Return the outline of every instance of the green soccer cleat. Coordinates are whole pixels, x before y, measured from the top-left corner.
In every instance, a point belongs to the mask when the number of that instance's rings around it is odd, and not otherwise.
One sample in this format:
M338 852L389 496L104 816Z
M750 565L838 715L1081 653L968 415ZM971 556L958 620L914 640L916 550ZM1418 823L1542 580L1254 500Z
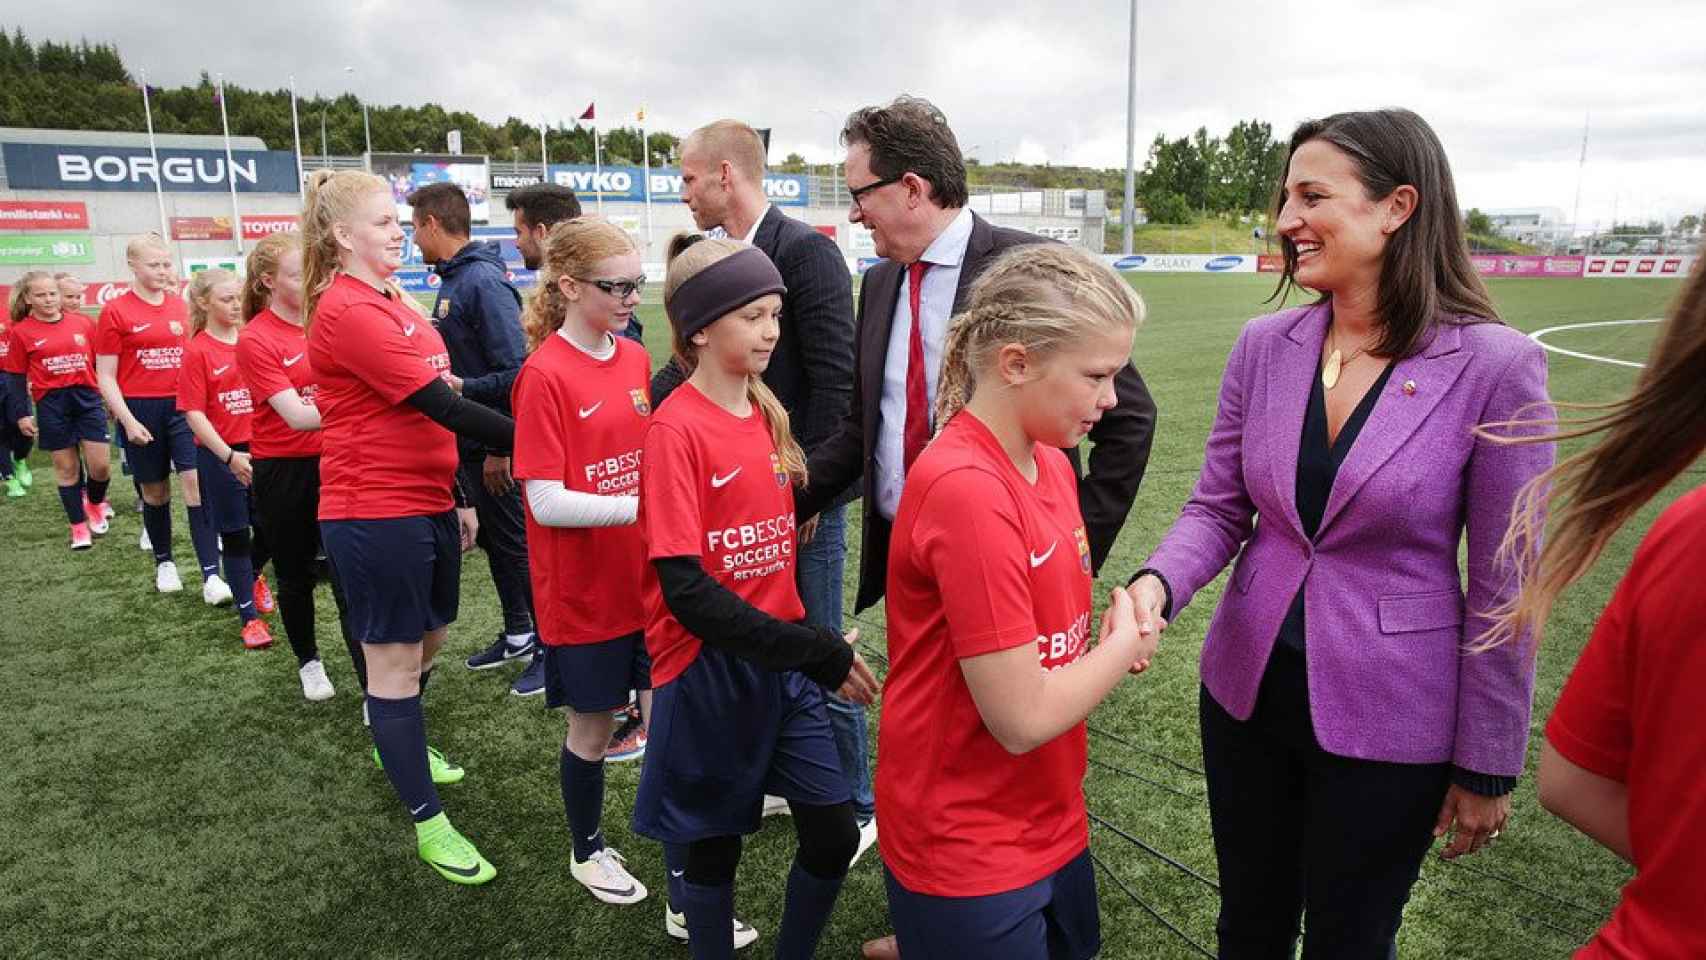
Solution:
M465 769L447 759L440 751L435 748L428 746L427 750L428 754L430 774L432 781L435 785L446 785L458 783L465 778ZM372 757L376 766L383 771L383 764L376 746L372 751Z
M16 473L12 476L7 478L4 483L5 489L5 495L10 498L21 498L27 495L24 484L23 484Z
M453 827L444 813L440 812L428 820L416 824L418 852L421 859L450 882L465 885L478 885L486 883L495 878L497 872L494 866L482 856L472 843L464 837Z
M33 474L26 460L19 459L14 461L14 467L15 475L24 488L28 489L33 486Z

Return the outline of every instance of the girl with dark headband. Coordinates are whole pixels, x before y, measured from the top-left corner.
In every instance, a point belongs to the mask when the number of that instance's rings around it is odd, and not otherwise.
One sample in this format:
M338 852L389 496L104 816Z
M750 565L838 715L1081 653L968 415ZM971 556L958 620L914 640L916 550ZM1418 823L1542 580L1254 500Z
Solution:
M827 716L824 689L866 705L876 697L877 681L852 647L856 635L807 626L794 575L796 532L793 487L805 481L805 459L779 402L760 379L776 344L783 282L764 253L737 241L678 238L673 244L664 293L677 358L691 375L653 417L643 447L639 518L648 557L646 637L655 696L650 740L635 805L635 831L686 850L685 863L670 865L694 958L731 957L734 948L733 899L742 836L758 830L764 793L789 799L798 835L775 956L811 957L857 846L858 831Z

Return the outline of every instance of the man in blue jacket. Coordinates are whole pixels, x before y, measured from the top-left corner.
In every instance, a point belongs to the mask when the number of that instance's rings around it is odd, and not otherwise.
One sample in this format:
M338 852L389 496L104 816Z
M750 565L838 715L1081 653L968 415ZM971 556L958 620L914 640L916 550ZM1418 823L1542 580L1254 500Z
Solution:
M414 242L441 280L431 316L448 348L453 385L467 398L511 416L510 391L525 357L520 295L508 280L499 242L471 242L469 204L459 185L438 182L416 189L406 198L413 210ZM477 512L477 543L486 553L503 616L503 629L489 646L466 660L469 670L483 670L530 657L527 668L510 688L519 697L543 693L543 661L535 633L524 516L518 489L510 474L511 451L487 449L459 436L459 482Z

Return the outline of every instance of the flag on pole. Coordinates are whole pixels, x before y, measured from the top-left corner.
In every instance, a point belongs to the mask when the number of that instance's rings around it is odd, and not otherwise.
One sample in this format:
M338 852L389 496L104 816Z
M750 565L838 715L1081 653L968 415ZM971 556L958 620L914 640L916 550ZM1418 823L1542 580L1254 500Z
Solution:
M160 236L164 243L170 236L164 201L162 180L159 173L160 167L154 129L152 123L151 109L149 97L151 89L147 83L145 70L139 70L139 83L142 92L153 173L159 218Z
M540 128L541 156L541 182L549 182L548 161L548 154L546 136L546 123L542 117Z
M636 117L640 127L642 142L642 155L646 232L646 253L651 251L653 236L651 176L649 162L649 145L645 121L645 108L643 103L636 112Z
M243 254L243 248L240 212L238 207L235 168L227 111L223 99L223 74L217 75L216 98L220 108L226 158L226 171L232 206L232 223L238 227L232 232L237 254Z
M578 119L588 121L596 121L595 108L595 101L589 103Z
M305 203L305 180L302 162L302 153L297 98L294 76L289 77L290 88L292 121L294 141L296 172L299 188L299 195Z

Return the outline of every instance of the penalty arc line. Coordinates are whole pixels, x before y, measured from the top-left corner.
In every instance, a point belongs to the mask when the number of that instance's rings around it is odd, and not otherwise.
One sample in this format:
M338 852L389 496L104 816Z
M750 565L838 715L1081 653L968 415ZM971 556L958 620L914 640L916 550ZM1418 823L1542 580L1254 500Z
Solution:
M1655 324L1663 321L1659 318L1603 321L1569 324L1550 327L1535 331L1528 336L1547 351L1586 360L1640 369L1644 368L1644 363L1596 355L1562 348L1545 342L1543 337L1554 333L1581 329L1642 324Z

